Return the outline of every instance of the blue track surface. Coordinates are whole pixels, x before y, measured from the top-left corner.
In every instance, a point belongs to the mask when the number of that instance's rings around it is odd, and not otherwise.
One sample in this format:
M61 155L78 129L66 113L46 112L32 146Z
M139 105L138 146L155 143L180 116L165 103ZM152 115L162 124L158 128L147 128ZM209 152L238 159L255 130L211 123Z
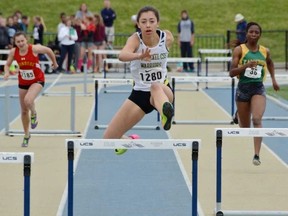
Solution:
M130 150L122 156L116 156L113 151L107 150L86 150L81 152L81 156L79 160L75 174L74 197L74 215L83 215L88 216L92 215L111 216L150 216L154 215L161 216L173 216L177 215L186 216L191 216L191 196L174 154L173 150ZM95 130L94 126L98 124L108 124L111 119L119 107L128 96L128 93L106 94L102 91L99 95L99 121L95 122L93 115L89 123L86 138L101 138L103 134L104 130ZM204 91L229 113L231 113L231 90L227 89L207 89ZM264 141L271 150L277 155L287 164L288 146L284 142L284 138L265 138ZM163 139L168 138L167 134L162 130L131 130L130 133L138 133L142 138L151 139ZM268 99L265 116L288 116L288 111L280 107ZM19 103L18 98L10 98L10 121L19 115ZM140 125L158 125L156 111L146 116L140 123ZM278 128L287 127L287 121L263 121L264 127ZM18 90L17 86L13 86L8 88L11 94L18 94ZM0 118L0 128L4 129L4 118ZM1 111L4 106L4 98L0 98ZM4 88L0 87L0 94L4 94ZM67 215L67 206L62 216ZM113 87L114 90L120 87Z
M83 150L81 154L75 175L75 192L74 211L75 215L93 216L96 211L99 215L120 216L149 216L153 215L162 216L173 216L177 215L186 216L191 216L192 212L191 206L192 198L172 150L130 150L122 156L115 155L114 151L104 150ZM111 93L103 95L103 90L99 97L99 115L99 124L108 124L118 108L128 96L128 93ZM130 133L135 133L139 134L141 138L158 139L163 139L168 138L166 133L162 130L131 130ZM101 138L104 130L94 130L96 124L94 120L91 120L86 138ZM153 112L142 120L139 125L158 125L156 112ZM63 215L67 215L66 209Z
M277 137L273 138L263 138L263 142L287 164L288 164L288 157L287 159L288 151L288 147L284 141L288 139L286 138L280 138ZM229 113L231 113L231 90L225 89L208 89L204 91ZM288 110L285 109L276 104L272 101L268 99L267 100L266 110L264 116L283 117L288 116ZM288 124L288 122L287 121L283 121L267 120L268 121L263 121L263 127L268 128L287 128Z

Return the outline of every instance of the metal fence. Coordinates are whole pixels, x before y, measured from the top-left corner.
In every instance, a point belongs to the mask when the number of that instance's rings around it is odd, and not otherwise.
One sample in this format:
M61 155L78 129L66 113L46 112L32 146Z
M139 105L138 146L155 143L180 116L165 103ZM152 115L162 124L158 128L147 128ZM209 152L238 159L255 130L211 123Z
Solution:
M193 52L194 56L198 56L198 49L209 48L213 49L213 48L217 49L221 49L225 48L225 37L224 35L216 34L209 34L197 35L196 33L195 38L195 44L193 48ZM127 40L127 38L131 35L127 34L123 34L119 33L121 34L115 34L114 48L117 49L121 49L125 44ZM177 35L175 35L175 41L172 46L170 50L170 56L173 57L179 57L180 55L180 49L177 43ZM43 37L44 45L48 45L50 43L55 41L56 33L46 32ZM32 37L30 37L32 33L28 33L28 37L30 38ZM31 40L30 42L32 42L32 38Z
M274 62L280 63L277 67L284 67L287 71L288 67L288 30L263 30L261 39L260 43L269 48ZM198 53L198 49L224 49L229 48L230 41L236 39L236 32L233 30L227 30L227 36L219 34L195 34L195 43L193 47L193 53L195 57L199 55ZM121 49L125 44L130 34L115 34L114 49ZM175 41L172 46L170 50L170 57L180 57L180 49L177 43L177 35L175 35ZM52 43L55 41L56 33L46 32L43 39L44 41L44 45L49 45L47 44ZM31 36L31 33L28 33L28 36Z

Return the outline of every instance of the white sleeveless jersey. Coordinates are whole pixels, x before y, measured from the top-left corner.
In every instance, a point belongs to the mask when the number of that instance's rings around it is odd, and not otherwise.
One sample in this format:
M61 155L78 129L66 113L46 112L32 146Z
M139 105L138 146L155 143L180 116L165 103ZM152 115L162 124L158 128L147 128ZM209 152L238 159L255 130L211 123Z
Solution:
M139 60L135 60L131 61L130 68L133 80L135 81L133 89L136 90L146 91L150 91L151 84L154 82L164 83L167 75L167 70L166 66L167 66L168 51L166 47L166 32L159 30L157 30L160 39L158 44L154 48L150 48L151 60L150 62L146 61ZM139 36L140 43L139 47L136 53L140 53L147 48L142 39L141 33L137 32L138 38Z

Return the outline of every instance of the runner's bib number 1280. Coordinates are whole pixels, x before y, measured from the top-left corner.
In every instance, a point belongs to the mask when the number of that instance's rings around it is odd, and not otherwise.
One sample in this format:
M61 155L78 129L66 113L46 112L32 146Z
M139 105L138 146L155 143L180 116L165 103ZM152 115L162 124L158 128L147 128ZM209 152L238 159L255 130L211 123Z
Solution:
M155 67L157 68L152 68L140 69L139 73L140 75L140 79L143 84L150 84L154 82L161 82L162 78L162 68L160 67Z

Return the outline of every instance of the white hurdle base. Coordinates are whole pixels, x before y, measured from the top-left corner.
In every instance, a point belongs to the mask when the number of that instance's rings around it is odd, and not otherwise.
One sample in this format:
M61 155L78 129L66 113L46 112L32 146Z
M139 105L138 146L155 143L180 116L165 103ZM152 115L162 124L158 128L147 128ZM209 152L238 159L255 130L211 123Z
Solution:
M288 211L247 211L225 210L227 211L223 210L216 213L216 216L257 216L288 216Z
M82 137L82 133L78 131L64 130L38 130L34 131L30 131L30 134L34 136L69 136L67 135L72 136ZM21 130L6 131L6 135L11 136L23 136L25 131Z
M160 130L160 126L157 125L153 126L148 126L142 125L144 126L138 125L137 125L132 128L130 129L135 129L144 130L142 129L147 130ZM108 126L109 125L95 125L94 129L106 129Z

